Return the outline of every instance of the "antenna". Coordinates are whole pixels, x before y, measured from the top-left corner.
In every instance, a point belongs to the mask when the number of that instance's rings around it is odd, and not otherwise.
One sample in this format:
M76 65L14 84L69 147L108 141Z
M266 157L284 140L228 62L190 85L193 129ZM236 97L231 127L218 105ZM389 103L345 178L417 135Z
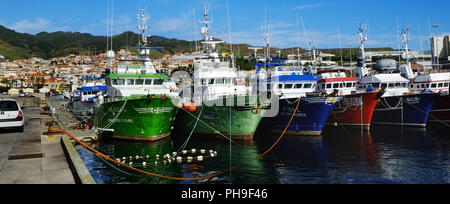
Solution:
M337 27L338 36L339 40L340 58L341 56L341 66L344 66L343 60L342 49L341 37L340 33L340 29L341 28Z
M227 0L226 5L227 9L228 25L229 39L230 43L231 55L232 63L232 67L235 68L235 64L233 48L232 42L231 27L229 11L229 5L228 0Z

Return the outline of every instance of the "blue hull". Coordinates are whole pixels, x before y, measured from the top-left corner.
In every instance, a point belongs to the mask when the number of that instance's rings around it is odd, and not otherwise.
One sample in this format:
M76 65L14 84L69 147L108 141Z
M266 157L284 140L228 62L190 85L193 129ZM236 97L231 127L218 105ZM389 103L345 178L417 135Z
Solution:
M320 135L330 115L335 107L342 98L340 97L307 97L301 99L300 105L298 110L291 124L288 129L287 133L297 135L307 135L316 136ZM288 101L284 99L280 99L280 108L278 116L273 118L269 118L270 123L265 124L270 125L271 129L276 132L281 132L285 129L289 122L296 107L298 101L291 99Z
M413 126L426 127L427 122L430 111L432 107L436 101L438 95L434 93L425 93L423 94L417 94L402 96L395 96L382 98L378 103L375 109L372 121L373 124L396 125L402 125Z

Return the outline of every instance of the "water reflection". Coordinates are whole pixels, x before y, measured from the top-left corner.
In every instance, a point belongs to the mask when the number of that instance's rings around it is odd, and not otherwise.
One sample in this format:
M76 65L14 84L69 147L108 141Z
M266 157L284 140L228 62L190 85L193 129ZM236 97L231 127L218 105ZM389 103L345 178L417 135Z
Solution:
M273 150L265 157L258 160L253 159L267 150L281 135L264 132L258 132L253 143L234 143L230 146L228 141L193 136L187 143L186 149L211 149L218 152L218 157L206 159L202 162L198 162L153 166L148 166L146 170L168 176L183 177L202 177L221 171L236 165L241 164L238 168L210 180L186 182L173 181L146 176L109 166L94 155L78 147L79 151L93 176L98 183L213 183L262 184L279 183L283 184L312 183L450 183L450 139L447 135L446 128L430 126L427 130L396 127L385 127L375 126L369 131L337 127L326 128L321 137L285 136ZM164 154L179 150L188 138L184 135L173 135L172 138L156 143L135 143L113 140L105 140L98 143L95 147L117 158L139 155L147 155Z

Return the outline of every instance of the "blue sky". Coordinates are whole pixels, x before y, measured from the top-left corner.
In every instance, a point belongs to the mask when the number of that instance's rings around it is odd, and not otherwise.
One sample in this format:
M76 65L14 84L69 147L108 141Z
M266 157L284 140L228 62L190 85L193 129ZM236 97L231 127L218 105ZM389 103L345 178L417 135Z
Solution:
M442 27L430 29L433 34L445 34L450 33L449 21L450 17L450 1L445 0L299 0L228 0L233 43L247 43L255 46L264 44L262 31L265 19L265 9L267 4L267 19L271 32L271 47L293 47L297 45L299 38L301 47L308 47L308 41L312 41L318 48L358 47L356 31L360 23L368 23L369 47L398 47L397 32L397 17L400 29L407 25L410 29L410 46L414 49L426 49L429 45L430 30L428 24L438 24ZM40 0L1 0L0 13L0 24L17 31L35 34L44 31L50 32L61 31L87 32L96 35L106 35L107 4L108 0L74 0L70 1ZM205 3L209 3L214 21L212 29L215 36L228 41L228 28L226 0L114 0L114 33L119 34L127 29L136 32L136 15L138 8L146 8L151 16L151 29L149 34L188 40L200 39L199 30L202 24L196 23L197 29L194 33L194 12L197 23L202 17L202 8ZM297 24L297 16L302 16L306 30L301 23ZM300 31L297 39L297 26Z

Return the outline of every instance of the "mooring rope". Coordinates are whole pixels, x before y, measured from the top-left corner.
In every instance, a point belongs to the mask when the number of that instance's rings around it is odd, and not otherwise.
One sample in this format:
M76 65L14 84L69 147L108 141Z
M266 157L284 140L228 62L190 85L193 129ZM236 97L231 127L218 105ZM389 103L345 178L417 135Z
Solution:
M203 111L204 106L202 106L202 107L197 118L193 128L192 129L187 139L183 144L178 150L177 152L181 152L181 151L185 150L185 149L197 126Z
M239 167L246 163L241 163L222 171L206 176L194 178L184 178L169 176L162 175L139 169L133 167L120 162L114 159L109 156L104 154L84 143L78 139L68 131L64 130L60 127L56 126L57 127L49 127L49 133L61 133L65 134L74 140L74 141L95 154L95 155L100 157L107 161L112 162L119 166L124 167L137 172L147 175L165 179L181 181L192 181L205 180L213 178L221 175ZM289 122L284 130L276 142L266 151L260 155L246 162L250 162L256 160L257 160L265 156L273 150L273 149L283 138L291 124L298 110L301 100L300 98Z

